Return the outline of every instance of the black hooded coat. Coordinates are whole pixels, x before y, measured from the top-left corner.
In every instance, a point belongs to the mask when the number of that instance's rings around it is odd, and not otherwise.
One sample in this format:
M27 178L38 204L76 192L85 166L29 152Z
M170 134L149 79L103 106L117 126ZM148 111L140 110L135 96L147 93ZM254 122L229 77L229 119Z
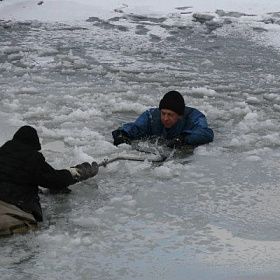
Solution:
M72 184L76 183L77 181L73 179L71 174L67 169L60 170L56 170L47 163L44 157L39 151L41 147L37 133L35 129L29 126L22 126L15 134L12 140L5 143L0 149L0 200L14 205L26 212L33 214L33 215L37 221L42 221L43 218L39 195L38 196L39 186L53 190L61 190Z

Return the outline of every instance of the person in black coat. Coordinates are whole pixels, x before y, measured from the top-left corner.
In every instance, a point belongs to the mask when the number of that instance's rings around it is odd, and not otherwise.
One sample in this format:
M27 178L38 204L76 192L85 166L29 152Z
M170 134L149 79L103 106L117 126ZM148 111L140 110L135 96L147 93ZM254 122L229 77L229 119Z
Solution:
M41 147L37 132L32 126L23 126L16 132L11 140L6 142L0 149L0 214L2 217L0 224L0 232L13 232L5 221L13 220L11 223L13 226L18 223L12 219L18 219L22 227L22 223L29 228L28 224L35 225L43 220L43 218L39 195L39 187L47 188L54 192L62 192L66 190L68 186L89 178L95 176L98 172L98 166L95 162L91 164L86 162L67 169L57 170L46 162L44 156L40 153ZM27 216L31 219L26 219Z

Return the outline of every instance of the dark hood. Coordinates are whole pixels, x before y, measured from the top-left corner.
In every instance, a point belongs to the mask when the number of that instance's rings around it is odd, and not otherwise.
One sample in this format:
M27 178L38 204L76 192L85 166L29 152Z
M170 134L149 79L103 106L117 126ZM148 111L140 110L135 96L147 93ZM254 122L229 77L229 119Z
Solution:
M41 150L41 147L38 135L36 129L30 126L21 126L23 127L19 128L17 132L15 133L13 137L13 141L19 142L29 146L38 151Z

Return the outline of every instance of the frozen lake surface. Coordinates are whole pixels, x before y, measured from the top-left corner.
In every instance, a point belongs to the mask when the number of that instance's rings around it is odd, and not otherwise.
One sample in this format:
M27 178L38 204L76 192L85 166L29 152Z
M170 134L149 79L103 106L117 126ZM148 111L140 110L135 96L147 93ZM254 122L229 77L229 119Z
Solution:
M199 19L202 23L182 17L148 17L123 13L109 20L93 17L81 25L70 25L54 23L0 21L0 107L1 143L9 139L18 127L24 124L34 125L38 130L46 159L57 168L67 167L82 161L101 160L116 153L130 154L137 153L125 144L117 148L112 145L111 132L123 122L131 120L147 108L157 105L163 94L170 90L178 90L184 95L186 103L203 111L215 133L215 141L209 145L201 146L185 160L180 157L172 158L160 165L147 162L116 162L101 170L96 177L72 187L72 194L54 196L44 192L41 197L45 220L37 232L1 240L0 267L1 279L100 279L104 280L129 279L193 280L280 279L279 171L280 63L279 51L266 44L265 36L268 32L262 23L249 24L239 21L240 14L224 14L220 11L217 21ZM276 14L267 17L271 24L278 24Z

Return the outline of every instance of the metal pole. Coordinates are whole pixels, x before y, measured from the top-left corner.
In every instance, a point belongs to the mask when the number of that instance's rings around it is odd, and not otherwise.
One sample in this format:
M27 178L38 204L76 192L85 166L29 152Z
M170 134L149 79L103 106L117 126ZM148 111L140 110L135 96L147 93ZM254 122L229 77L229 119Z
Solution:
M147 161L155 163L158 162L156 163L162 162L166 160L166 157L161 156L160 158L153 158L155 159L139 157L132 155L120 155L110 159L105 159L99 163L98 164L99 168L101 166L105 167L110 163L114 162L115 161L123 160L138 161L142 161L142 162L147 160Z

